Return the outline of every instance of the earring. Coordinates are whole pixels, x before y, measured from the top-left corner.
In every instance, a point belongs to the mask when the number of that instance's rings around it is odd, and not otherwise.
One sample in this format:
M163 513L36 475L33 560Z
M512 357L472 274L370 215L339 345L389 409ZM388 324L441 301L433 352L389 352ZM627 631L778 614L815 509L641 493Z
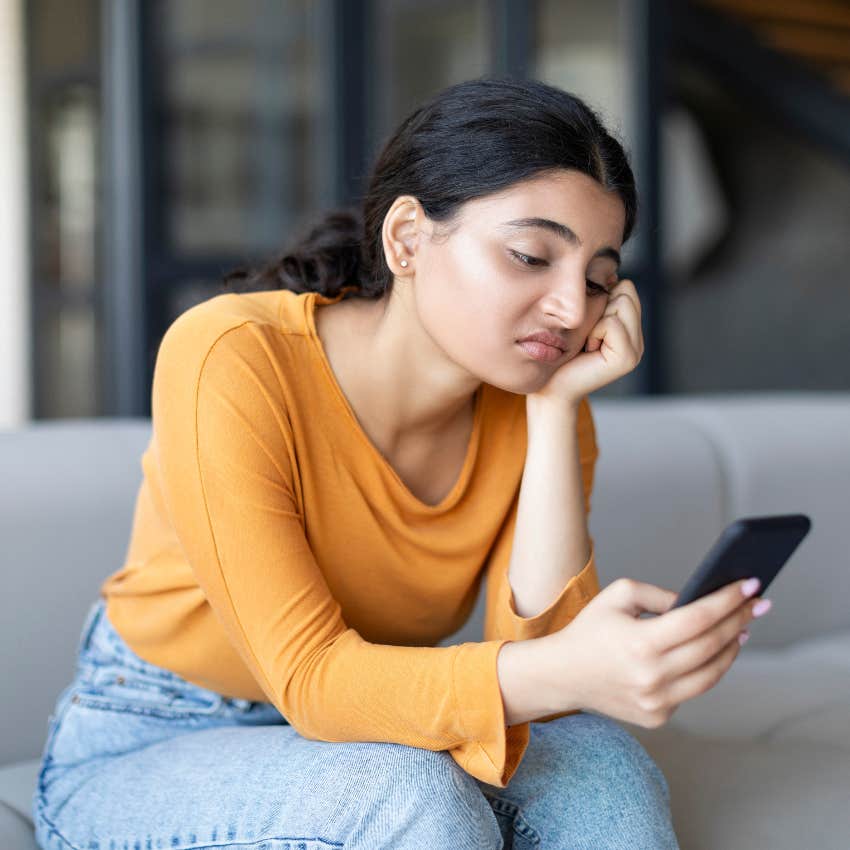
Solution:
M400 265L403 267L407 267L408 263L409 262L405 259L403 259L400 261Z

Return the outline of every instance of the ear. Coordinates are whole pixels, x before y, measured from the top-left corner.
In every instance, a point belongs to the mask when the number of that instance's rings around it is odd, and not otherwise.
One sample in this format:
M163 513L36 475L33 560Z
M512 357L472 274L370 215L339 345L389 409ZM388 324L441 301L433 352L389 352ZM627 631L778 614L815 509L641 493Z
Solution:
M421 205L415 197L407 195L397 197L385 216L382 231L382 242L387 263L392 273L397 276L409 275L414 271L416 254L419 242L419 231L425 224L425 216ZM406 265L401 266L401 260L407 260Z

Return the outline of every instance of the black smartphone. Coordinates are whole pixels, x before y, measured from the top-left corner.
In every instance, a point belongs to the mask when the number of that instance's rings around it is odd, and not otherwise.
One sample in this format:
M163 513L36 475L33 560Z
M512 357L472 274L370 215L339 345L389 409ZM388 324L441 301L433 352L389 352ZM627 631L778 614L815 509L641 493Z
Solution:
M763 596L765 591L811 528L811 519L802 513L739 518L725 528L698 568L683 587L671 609L683 606L732 582L757 576L762 582L756 596Z

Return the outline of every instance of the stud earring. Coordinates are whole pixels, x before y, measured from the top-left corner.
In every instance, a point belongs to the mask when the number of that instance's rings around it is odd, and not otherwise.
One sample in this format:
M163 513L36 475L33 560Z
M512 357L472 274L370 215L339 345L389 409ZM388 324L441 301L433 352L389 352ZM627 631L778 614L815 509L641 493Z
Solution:
M403 267L407 267L408 263L409 262L405 259L403 259L400 261L400 265Z

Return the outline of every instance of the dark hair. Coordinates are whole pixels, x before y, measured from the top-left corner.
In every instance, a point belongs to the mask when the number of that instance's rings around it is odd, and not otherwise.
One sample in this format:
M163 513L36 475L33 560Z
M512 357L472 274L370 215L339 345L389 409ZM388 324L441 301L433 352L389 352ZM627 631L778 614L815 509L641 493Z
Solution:
M276 258L260 269L234 271L225 278L221 287L232 290L288 289L296 292L315 291L334 297L345 287L353 288L343 296L379 297L391 289L393 276L384 256L382 237L383 220L398 195L414 195L430 220L448 225L455 220L465 202L505 189L517 182L555 169L573 169L593 177L605 190L617 193L625 206L624 242L631 236L637 216L637 198L634 177L622 144L608 132L595 112L577 96L541 81L487 76L450 85L416 108L400 124L376 160L361 207L343 207L327 211Z

